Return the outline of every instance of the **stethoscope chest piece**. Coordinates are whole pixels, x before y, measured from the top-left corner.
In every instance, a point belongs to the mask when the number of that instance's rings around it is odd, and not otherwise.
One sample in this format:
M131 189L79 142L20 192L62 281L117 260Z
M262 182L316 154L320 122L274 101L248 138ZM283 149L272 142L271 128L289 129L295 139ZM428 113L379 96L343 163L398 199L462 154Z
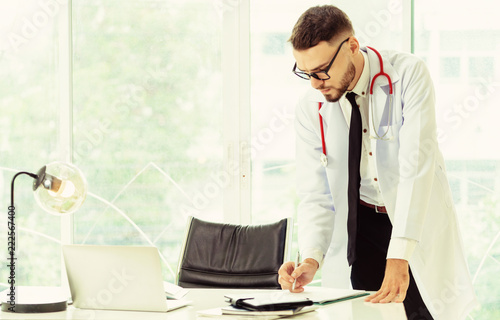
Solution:
M323 167L327 167L328 163L328 161L327 156L323 153L321 153L320 160L321 163Z

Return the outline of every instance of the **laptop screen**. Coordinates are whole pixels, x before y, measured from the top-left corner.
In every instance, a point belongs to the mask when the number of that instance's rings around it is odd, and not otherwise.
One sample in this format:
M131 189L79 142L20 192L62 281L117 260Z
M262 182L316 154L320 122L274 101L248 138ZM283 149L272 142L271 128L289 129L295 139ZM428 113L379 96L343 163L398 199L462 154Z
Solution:
M67 245L63 245L62 249L69 283L74 306L78 308L93 309L127 310L146 311L168 311L163 284L163 280L158 249L154 247L128 246Z

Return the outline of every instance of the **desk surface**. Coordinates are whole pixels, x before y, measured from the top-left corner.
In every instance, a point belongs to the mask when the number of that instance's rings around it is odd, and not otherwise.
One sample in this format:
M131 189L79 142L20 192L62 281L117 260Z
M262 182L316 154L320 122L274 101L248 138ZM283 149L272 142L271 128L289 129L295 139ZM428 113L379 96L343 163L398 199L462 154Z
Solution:
M191 305L165 313L149 312L121 311L95 310L90 310L80 309L69 306L67 310L63 312L39 314L20 314L4 312L0 312L0 319L114 319L120 319L124 320L133 319L166 319L170 320L209 319L225 319L227 316L214 318L204 317L197 315L197 311L226 306L227 304L224 300L224 295L230 293L236 293L245 292L245 290L207 289L190 289L185 298L192 301ZM362 297L320 307L315 311L293 317L290 319L327 320L405 320L406 318L403 305L394 303L388 304L375 304L364 302Z

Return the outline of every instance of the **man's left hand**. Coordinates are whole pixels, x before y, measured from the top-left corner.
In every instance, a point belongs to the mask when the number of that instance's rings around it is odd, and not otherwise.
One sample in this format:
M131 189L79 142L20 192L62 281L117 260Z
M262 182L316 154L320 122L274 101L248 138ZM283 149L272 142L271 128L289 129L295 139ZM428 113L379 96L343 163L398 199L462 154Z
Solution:
M381 288L375 293L367 297L365 301L376 303L383 303L396 302L400 303L404 301L409 285L410 279L408 261L401 259L387 259L384 279Z

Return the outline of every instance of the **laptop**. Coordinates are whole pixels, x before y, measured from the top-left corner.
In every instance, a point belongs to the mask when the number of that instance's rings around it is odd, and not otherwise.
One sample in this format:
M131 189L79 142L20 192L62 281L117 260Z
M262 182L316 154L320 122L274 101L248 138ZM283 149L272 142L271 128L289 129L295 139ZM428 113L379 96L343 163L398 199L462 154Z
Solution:
M164 286L158 249L154 247L138 246L112 246L90 245L63 245L62 248L73 304L77 308L92 309L167 312L187 305L190 301L184 300L167 300Z

